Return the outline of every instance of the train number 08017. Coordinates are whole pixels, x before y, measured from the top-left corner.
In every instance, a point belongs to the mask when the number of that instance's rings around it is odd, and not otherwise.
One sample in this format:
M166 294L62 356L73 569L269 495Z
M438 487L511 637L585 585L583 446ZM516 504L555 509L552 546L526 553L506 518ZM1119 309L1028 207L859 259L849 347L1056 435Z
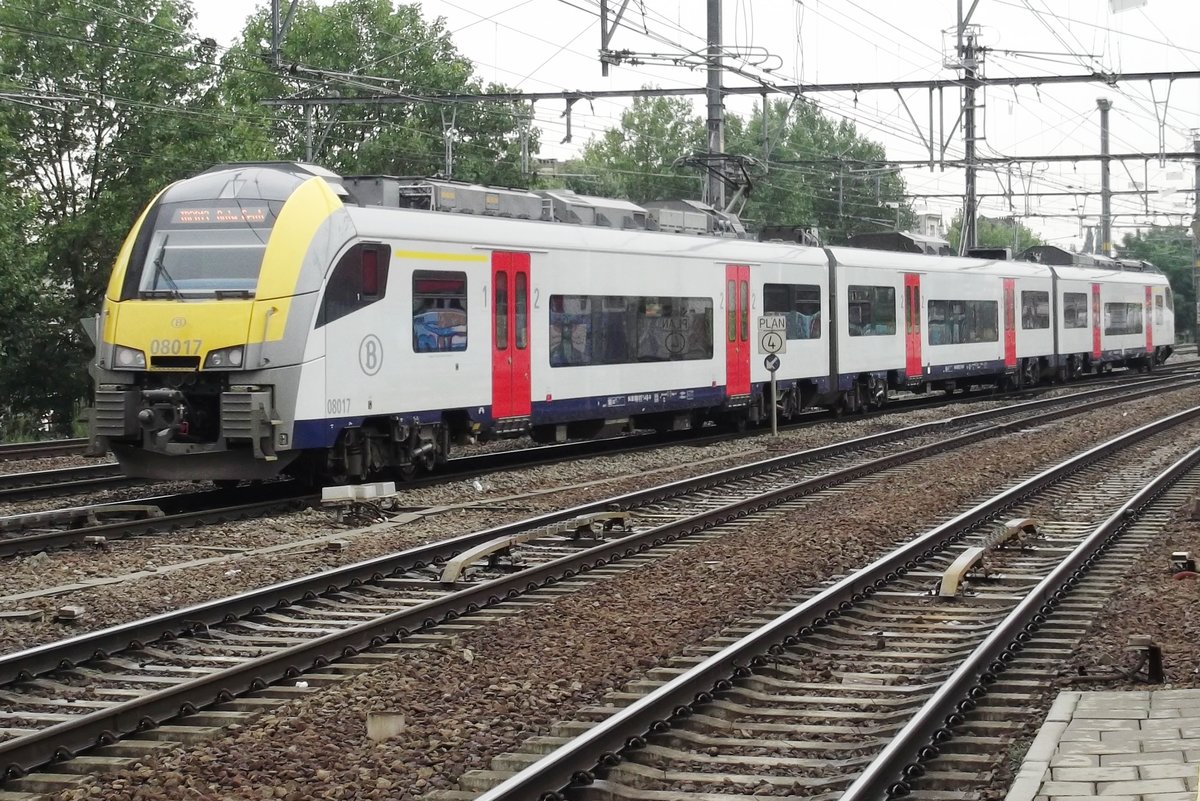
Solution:
M202 340L196 339L192 340L182 339L152 339L150 349L152 355L170 355L174 356L185 355L199 355L202 350Z
M326 411L328 416L350 414L351 398L346 398L339 398L327 399L326 404Z

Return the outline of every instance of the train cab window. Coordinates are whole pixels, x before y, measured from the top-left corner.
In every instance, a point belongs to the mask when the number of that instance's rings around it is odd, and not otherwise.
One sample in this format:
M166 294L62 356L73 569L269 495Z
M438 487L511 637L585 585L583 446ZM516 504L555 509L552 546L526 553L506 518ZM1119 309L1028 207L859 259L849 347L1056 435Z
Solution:
M467 350L467 280L465 272L416 270L413 274L413 348L415 353L429 353Z
M329 277L318 314L316 327L324 326L376 302L385 296L390 255L390 247L379 244L358 244L349 249L339 260Z
M1021 295L1022 313L1022 329L1029 330L1048 329L1050 325L1049 292L1044 291L1022 291Z
M1164 322L1164 303L1162 295L1156 295L1154 298L1154 325L1162 325Z
M763 310L765 314L779 314L786 318L786 339L793 340L820 339L822 313L821 288L816 285L768 284L763 285Z
M896 320L896 295L894 286L858 286L850 285L848 289L848 308L847 317L850 336L872 336L893 335L897 333Z
M1080 329L1088 327L1088 314L1089 302L1087 293L1065 292L1063 296L1063 329Z
M550 363L552 367L622 364L713 359L713 299L696 297L551 295L549 302L549 339Z
M1104 303L1104 335L1115 335L1140 334L1143 330L1143 303Z
M928 305L928 344L932 346L943 345L994 342L999 341L999 304L995 301L963 300L929 300Z

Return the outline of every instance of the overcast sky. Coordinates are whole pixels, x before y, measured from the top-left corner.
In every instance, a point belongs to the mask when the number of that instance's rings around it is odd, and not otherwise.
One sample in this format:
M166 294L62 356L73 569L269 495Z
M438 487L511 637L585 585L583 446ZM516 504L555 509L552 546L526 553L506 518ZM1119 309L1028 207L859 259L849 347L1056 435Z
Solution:
M746 61L745 70L777 82L873 82L956 77L943 63L957 8L953 0L723 0L725 46L770 57L767 62ZM1195 0L1150 0L1141 8L1113 13L1109 0L980 0L971 22L980 26L987 76L1200 70L1200 3ZM645 86L704 86L704 72L663 64L615 67L603 78L597 58L600 41L597 0L427 0L420 4L426 17L444 17L459 51L475 63L479 77L528 91L633 89ZM1192 150L1192 131L1200 128L1200 79L1106 84L992 88L983 97L981 156L1098 153L1099 146L1098 97L1111 99L1111 153ZM863 134L883 142L891 159L927 159L929 92L920 89L903 95L922 130L918 131L894 91L811 95L830 115L852 119ZM1193 211L1193 165L1154 160L1112 164L1113 190L1150 189L1150 195L1114 197L1114 239L1118 241L1125 225L1178 222ZM612 48L678 56L704 47L704 0L632 0ZM577 102L573 114L574 143L560 145L565 133L562 102L544 101L535 106L544 158L568 158L593 134L618 124L624 101ZM1014 198L1017 214L1063 215L1027 218L1028 226L1063 246L1083 243L1078 213L1099 213L1099 196ZM1064 163L1014 164L1011 180L1014 191L1063 192L1099 189L1099 166L1094 162ZM245 0L194 0L197 32L227 46L240 33L249 7ZM962 192L962 170L905 169L909 191L917 195ZM944 95L945 130L938 131L939 105L934 100L935 138L948 136L960 110L956 91ZM1000 192L1009 185L1009 170L981 173L980 192ZM914 205L950 216L962 201L951 198L914 199ZM981 211L991 217L1011 214L1007 197L984 198ZM730 97L726 108L747 115L754 99ZM961 128L946 151L949 158L962 155ZM750 85L750 81L729 73L727 86Z

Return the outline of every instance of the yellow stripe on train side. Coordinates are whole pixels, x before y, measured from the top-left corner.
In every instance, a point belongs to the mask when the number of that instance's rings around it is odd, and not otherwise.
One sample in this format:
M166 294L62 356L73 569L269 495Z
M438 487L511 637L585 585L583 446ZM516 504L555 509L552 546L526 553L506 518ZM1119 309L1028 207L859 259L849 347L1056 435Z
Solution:
M398 250L393 252L393 258L437 261L486 262L490 259L488 254L468 253L452 253L425 251Z

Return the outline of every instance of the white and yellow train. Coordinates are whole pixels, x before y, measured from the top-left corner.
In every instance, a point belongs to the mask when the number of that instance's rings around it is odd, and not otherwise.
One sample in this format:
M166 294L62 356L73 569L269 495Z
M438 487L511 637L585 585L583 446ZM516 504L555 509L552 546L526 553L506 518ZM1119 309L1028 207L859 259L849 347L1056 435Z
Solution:
M91 432L94 450L112 450L130 476L218 480L259 479L286 472L313 478L356 478L437 465L456 443L475 437L529 434L542 441L591 436L615 426L676 429L714 420L735 425L764 418L767 372L760 335L772 331L784 340L777 373L780 409L786 417L814 404L852 409L883 403L896 390L952 389L969 384L1021 385L1119 366L1151 367L1169 356L1174 338L1172 293L1165 276L1148 269L966 259L747 240L734 220L696 203L663 203L652 209L564 192L534 193L380 177L343 178L308 164L225 165L165 188L139 218L118 256L98 322Z

